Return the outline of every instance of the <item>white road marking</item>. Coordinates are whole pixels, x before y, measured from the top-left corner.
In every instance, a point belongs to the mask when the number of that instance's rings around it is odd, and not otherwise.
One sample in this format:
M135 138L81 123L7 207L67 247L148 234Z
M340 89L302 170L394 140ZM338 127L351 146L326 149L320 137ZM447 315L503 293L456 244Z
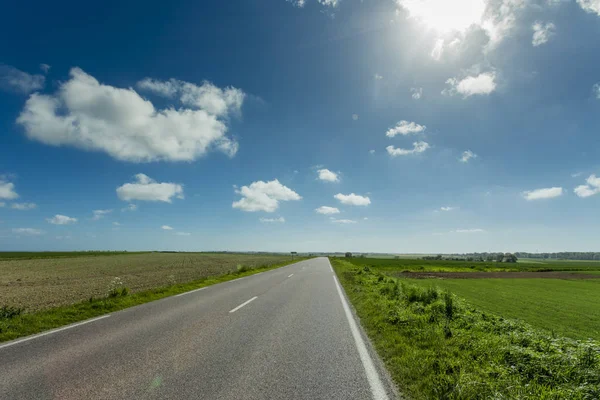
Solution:
M245 306L256 299L258 297L256 296L250 299L233 309L228 312L231 313L232 313L236 311Z
M182 293L174 296L175 297L183 296L186 295L199 291L206 289L206 287L202 287L202 288L197 289Z
M288 278L291 278L294 274L293 273L289 275Z
M330 269L333 274L334 272L334 271L330 263L329 267L330 265Z
M351 311L343 294L340 286L336 277L334 276L334 281L346 315L361 360L367 376L371 391L373 400L387 400L389 399L386 392L361 335L358 328Z
M45 332L31 336L18 340L2 345L0 345L0 349L21 343L48 335L69 329L83 325L100 320L106 318L110 317L112 315L108 314L110 315L106 315L91 319L78 323Z

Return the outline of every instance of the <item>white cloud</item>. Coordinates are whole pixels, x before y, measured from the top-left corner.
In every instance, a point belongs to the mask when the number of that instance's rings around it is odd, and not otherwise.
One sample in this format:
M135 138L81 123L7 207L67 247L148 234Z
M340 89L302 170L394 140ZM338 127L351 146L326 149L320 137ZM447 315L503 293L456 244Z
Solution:
M339 193L334 196L335 200L336 199L342 203L342 204L356 206L368 206L371 202L369 197L357 195L353 193L346 195Z
M463 152L459 161L465 163L469 162L470 159L477 158L478 156L470 150L467 150Z
M150 78L147 78L137 83L137 87L142 90L150 91L162 96L172 98L178 95L179 99L183 105L205 110L210 114L218 116L226 116L231 113L239 113L246 95L242 90L233 87L229 87L222 89L207 81L205 81L199 86L195 84L183 81L172 79L165 81L154 80Z
M374 149L370 149L372 150L369 150L370 155L371 154L375 154L375 150Z
M338 6L340 0L318 0L319 3L326 6L333 7L337 7L337 4Z
M11 66L0 64L0 89L7 91L20 93L23 94L27 94L42 89L45 83L45 77L39 74L33 75L29 74Z
M279 201L296 201L303 198L291 189L283 185L276 179L268 182L260 181L254 182L248 186L244 186L235 193L242 195L241 199L232 203L232 208L238 208L244 211L253 212L258 211L273 212L277 210L279 206Z
M96 221L103 218L105 216L113 211L112 209L108 209L104 210L94 210L92 211L93 215L92 220Z
M386 133L386 137L393 137L399 134L406 135L420 133L426 130L426 126L417 124L418 123L402 120L397 123L395 127L389 129Z
M11 208L14 209L24 211L31 210L37 208L37 205L34 203L13 203L12 205L11 203Z
M145 201L158 201L171 203L173 198L183 199L183 185L175 183L165 182L159 183L144 174L140 173L135 175L135 183L127 183L121 186L116 189L117 195L121 200L128 201L134 200Z
M364 217L363 220L368 220L368 217Z
M597 83L593 85L592 89L593 93L597 99L600 99L600 83Z
M416 100L422 99L421 98L423 93L423 89L420 87L416 88L411 88L410 90L412 94L411 95L412 98Z
M353 114L352 117L353 120L355 121L359 119L359 115L357 114Z
M449 87L443 90L441 94L451 96L457 94L461 94L465 98L475 95L488 95L496 89L495 74L494 72L485 72L487 73L482 73L476 76L468 76L460 81L456 78L451 78L446 81L446 83Z
M553 187L551 188L545 188L521 192L524 198L529 201L533 200L546 199L558 197L563 194L563 187Z
M536 47L546 43L555 35L556 26L551 22L544 24L540 21L536 21L532 26L533 33L532 40L532 46Z
M447 206L443 207L440 207L440 210L443 211L451 211L457 209L457 207L454 207Z
M166 225L164 225L160 227L162 228L160 229L165 230L172 230L175 228L171 228L173 227Z
M413 142L413 149L409 149L397 148L391 145L386 147L388 154L394 157L397 156L416 154L422 153L427 150L430 146L427 142L422 141L418 142Z
M348 219L340 219L330 218L331 222L341 224L353 224L357 223L357 221Z
M42 63L42 64L39 65L40 69L45 73L48 73L51 68L51 66L47 64Z
M185 232L175 232L176 235L181 236L191 236L191 233Z
M47 219L47 222L57 225L62 225L73 224L77 222L77 218L74 218L63 215L57 214L53 217Z
M478 228L475 228L471 229L457 229L450 232L451 233L481 233L485 232L485 230Z
M338 174L327 169L320 169L317 171L318 175L318 179L322 181L331 182L338 182L339 178Z
M8 200L12 200L17 198L20 196L15 192L14 188L14 184L10 182L5 181L0 178L0 199Z
M574 189L574 193L579 197L583 198L591 196L600 193L600 178L596 177L596 175L592 173L586 180L587 185L580 185Z
M443 52L444 44L444 39L440 38L438 38L435 43L434 47L429 55L438 62L441 58Z
M576 0L579 5L585 12L590 13L595 13L600 16L600 0Z
M211 94L203 97L192 90L180 101L185 105L195 103L191 108L167 108L157 110L151 102L144 99L132 88L125 89L102 84L79 68L73 68L70 72L71 79L61 84L55 95L31 94L16 122L24 127L28 138L53 146L72 146L88 150L105 152L116 159L133 162L170 161L192 161L212 150L219 150L232 157L237 151L238 143L226 136L228 128L225 120L219 118L227 111L236 109L238 101L222 99L224 103L217 101L219 89L225 98L227 92L213 86L207 91Z
M19 235L34 236L38 236L43 234L45 233L41 230L32 228L15 228L11 231L15 234Z
M122 226L122 224L118 222L116 222L116 221L112 223L113 225L119 227L117 226Z
M259 218L260 222L265 223L285 223L285 219L282 217L278 217L280 218Z
M334 207L325 206L321 206L314 210L318 213L327 215L330 214L336 214L340 213L339 209Z
M582 172L579 172L571 174L571 177L576 178L582 175L583 174Z
M138 207L137 205L133 204L129 204L128 206L121 209L122 212L131 211L136 211Z
M383 76L378 74L379 73L375 73L374 75L374 79L377 80L382 80L383 78Z

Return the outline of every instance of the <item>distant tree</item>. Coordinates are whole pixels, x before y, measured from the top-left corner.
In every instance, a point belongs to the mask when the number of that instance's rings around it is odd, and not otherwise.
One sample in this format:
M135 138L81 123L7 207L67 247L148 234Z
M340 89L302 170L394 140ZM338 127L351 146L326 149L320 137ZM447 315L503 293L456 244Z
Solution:
M297 252L293 251L291 252L292 258L293 259L297 254Z
M504 258L504 254L500 253L496 255L496 262L502 262Z
M350 252L346 252L345 255L346 258L352 258L352 253Z
M508 253L507 252L504 256L504 262L511 263L515 263L517 262L517 258L514 254Z

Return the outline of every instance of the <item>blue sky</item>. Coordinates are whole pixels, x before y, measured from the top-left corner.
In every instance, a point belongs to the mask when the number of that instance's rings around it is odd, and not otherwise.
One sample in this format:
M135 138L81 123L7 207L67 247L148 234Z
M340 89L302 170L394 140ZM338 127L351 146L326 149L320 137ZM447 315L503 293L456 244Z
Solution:
M5 5L0 21L0 171L0 250L157 249L192 250L351 251L430 253L482 251L597 251L600 178L598 131L600 117L600 1L462 0L304 0L234 0L226 2L107 2L86 6L73 2Z

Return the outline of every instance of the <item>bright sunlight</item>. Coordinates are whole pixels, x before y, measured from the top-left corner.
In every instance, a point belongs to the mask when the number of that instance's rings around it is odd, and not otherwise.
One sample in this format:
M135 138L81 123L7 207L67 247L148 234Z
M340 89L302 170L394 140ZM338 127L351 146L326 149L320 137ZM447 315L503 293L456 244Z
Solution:
M398 4L407 10L411 17L419 20L428 27L442 33L447 33L453 31L465 31L468 27L481 21L485 8L484 0L398 0Z

